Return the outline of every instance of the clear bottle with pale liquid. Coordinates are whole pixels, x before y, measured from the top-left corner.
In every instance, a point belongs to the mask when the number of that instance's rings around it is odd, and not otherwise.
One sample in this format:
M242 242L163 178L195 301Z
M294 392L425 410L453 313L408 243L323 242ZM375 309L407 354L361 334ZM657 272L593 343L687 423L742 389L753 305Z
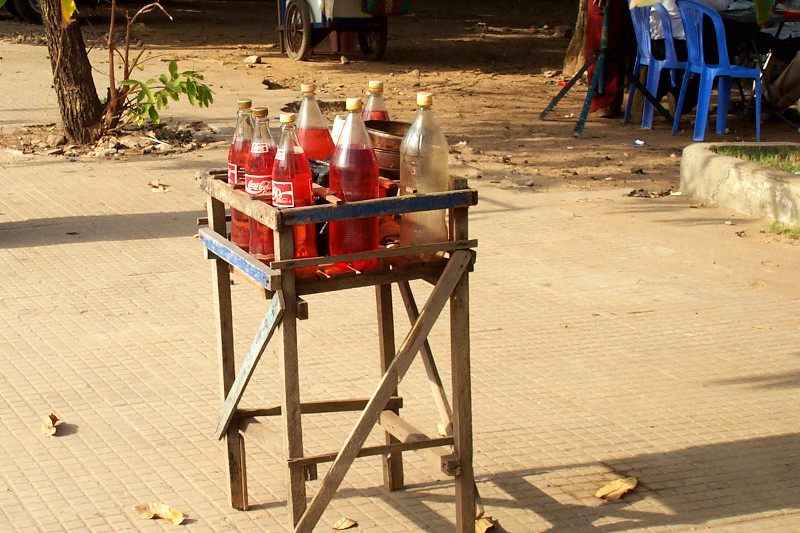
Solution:
M239 99L237 103L238 116L233 138L229 150L227 163L228 167L228 181L230 185L245 183L245 171L246 161L251 147L254 131L251 107L253 106L250 99ZM244 251L249 251L249 217L237 210L231 208L231 241Z
M433 99L431 92L419 92L417 96L418 111L412 124L403 139L400 149L400 182L402 194L442 192L452 189L452 182L448 170L448 148L446 138L434 120L432 107ZM446 210L403 213L400 228L400 245L405 246L421 245L448 241L448 234L445 220ZM422 254L423 261L438 258L442 253Z
M245 184L245 191L252 196L270 195L272 191L272 173L277 147L269 129L268 109L264 107L253 108L253 115L255 119L255 130L250 152L246 161ZM249 245L249 253L267 265L274 260L274 239L272 230L251 217L250 222ZM270 203L265 197L260 201Z

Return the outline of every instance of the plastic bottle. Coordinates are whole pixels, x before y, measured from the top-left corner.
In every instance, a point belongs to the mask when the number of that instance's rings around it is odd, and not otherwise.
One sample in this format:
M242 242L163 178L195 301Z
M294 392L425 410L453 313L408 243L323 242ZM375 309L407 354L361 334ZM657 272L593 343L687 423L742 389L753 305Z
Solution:
M282 127L282 133L275 157L272 175L272 197L273 205L280 208L287 208L313 205L312 179L311 172L307 158L295 135L295 113L283 113L279 116ZM294 234L294 258L314 257L318 256L315 239L315 224L293 226ZM312 277L317 270L316 266L295 268L295 274L300 277Z
M418 112L403 140L400 149L400 181L402 192L407 194L411 191L426 193L446 191L453 187L448 170L448 148L446 138L434 120L432 108L432 93L420 91L417 95ZM400 228L400 242L402 246L409 246L448 241L448 235L445 220L445 210L407 213L403 215ZM421 259L428 260L442 254L424 254Z
M237 123L228 154L228 183L232 185L237 184L244 184L245 178L245 167L253 136L253 124L251 108L252 104L250 99L241 99L237 101L238 116ZM249 217L237 210L231 209L231 241L244 251L249 251Z
M384 85L383 81L377 80L370 80L368 86L369 96L362 112L362 118L364 121L371 120L390 120L383 96Z
M377 198L379 194L379 168L372 144L361 116L362 102L359 98L351 98L346 100L347 116L330 163L330 189L337 197L346 202L358 201ZM331 256L379 249L379 217L362 218L329 222ZM368 259L347 263L354 269L363 270L375 267L378 259ZM343 263L337 266L346 267Z
M245 192L253 196L270 194L272 190L272 171L277 147L269 129L268 109L264 107L253 108L253 113L255 120L255 131L249 154L246 161L245 184ZM272 230L251 217L250 224L249 253L267 265L274 260L274 240ZM267 198L261 201L268 202Z
M296 121L296 135L308 158L312 159L323 160L332 155L335 147L330 133L315 97L316 86L312 83L303 83L301 86L302 98Z

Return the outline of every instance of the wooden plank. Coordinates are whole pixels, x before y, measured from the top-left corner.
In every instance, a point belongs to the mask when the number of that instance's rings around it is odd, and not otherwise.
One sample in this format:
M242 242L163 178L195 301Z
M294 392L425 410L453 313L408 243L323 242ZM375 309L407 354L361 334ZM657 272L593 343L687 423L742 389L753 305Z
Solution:
M476 513L476 487L474 479L471 392L470 346L469 299L468 272L463 272L450 297L450 327L454 452L458 456L460 463L459 474L455 477L456 531L462 533L473 533ZM464 208L451 210L450 226L453 237L459 239L468 238L468 210Z
M397 439L398 442L408 443L413 442L424 442L433 440L433 439L391 411L385 411L380 414L378 424L387 432ZM424 457L437 469L450 476L456 475L460 466L458 460L450 450L436 450L428 447L416 450Z
M215 259L212 264L213 302L216 329L217 349L220 366L221 397L226 398L235 378L235 370L232 308L229 267L223 259ZM229 500L232 507L242 510L246 505L246 496L243 491L246 482L244 481L245 467L238 437L238 421L229 425L225 446L229 482L228 487ZM224 234L226 230L225 206L219 201L210 197L207 201L207 213L213 230Z
M249 511L249 503L247 485L246 458L245 438L239 433L239 441L240 459L242 467L242 496L243 494L242 511Z
M411 195L341 203L337 205L328 204L316 206L298 207L280 210L276 221L278 225L303 225L313 223L320 223L346 219L359 218L431 210L437 210L471 206L476 204L478 199L477 191L468 189L464 190Z
M437 437L429 440L425 440L406 442L397 442L390 444L362 447L356 456L359 458L377 455L396 454L405 451L415 451L433 447L452 446L453 437ZM305 465L325 463L334 461L338 454L338 452L313 455L307 455L301 459L291 460L290 463Z
M273 426L262 423L255 418L242 418L240 421L240 435L244 438L250 439L278 461L284 461L283 446L282 438L280 432ZM305 480L309 481L317 479L317 471L316 464L303 464L302 467L304 471Z
M307 320L309 317L309 310L307 301L306 301L301 298L297 298L297 320Z
M344 275L333 277L329 279L319 279L305 278L297 281L297 292L301 295L307 295L384 284L394 283L401 280L408 280L428 278L438 279L447 263L447 260L443 259L438 261L409 266L401 269L390 269L371 270L362 274Z
M411 329L374 393L326 476L308 508L295 527L295 533L310 533L317 523L365 441L392 392L394 385L406 372L442 310L453 289L472 259L472 252L459 250L452 255L440 279L422 310L419 319Z
M219 200L225 204L244 213L269 227L274 230L278 227L278 209L262 201L255 201L247 193L240 189L236 189L222 180L206 175L201 177L200 182L200 188L212 197ZM226 233L222 232L220 234L224 235Z
M379 285L375 287L380 357L380 370L382 375L386 372L395 354L395 346L393 313L391 285ZM384 484L388 491L398 490L403 487L404 483L402 452L398 450L397 452L382 456L382 465ZM391 445L400 442L388 432L385 432L385 445ZM391 394L397 395L397 381ZM394 410L395 414L400 410Z
M445 392L428 340L426 339L421 348L421 355L433 397L437 406L444 436L452 436L452 411ZM419 315L418 308L409 284L406 280L398 283L398 286L411 324L415 323Z
M304 456L300 399L297 336L297 295L295 285L295 272L290 269L282 273L280 287L284 300L285 309L281 327L281 348L279 352L280 373L282 377L281 417L284 443L284 457L287 462L291 459L300 458ZM306 478L305 468L287 464L287 503L292 526L296 525L305 511L307 503L305 482ZM274 231L275 252L277 261L294 257L294 237L292 228L283 227L281 231Z
M342 202L342 200L334 195L329 188L326 188L316 184L312 184L312 191L315 196L319 197L324 199L330 203L336 205Z
M199 226L206 226L210 223L208 217L198 217L196 220L196 225ZM226 221L229 222L231 221L231 217L228 213L228 215L226 215Z
M370 399L360 398L355 399L331 400L304 402L300 403L301 415L339 412L362 411ZM234 418L244 418L278 416L281 414L281 405L265 408L253 408L237 409ZM398 396L393 396L386 404L385 409L398 409L402 407L403 403L402 397Z
M472 248L477 246L477 240L462 240L464 241L435 243L406 247L384 248L377 250L366 251L340 255L286 260L282 261L274 261L270 263L270 268L277 270L315 265L327 265L339 262L346 262L374 258L388 258L406 256L412 256L439 251L448 252L460 249Z
M278 286L280 272L271 269L226 239L217 231L207 228L200 228L198 232L200 238L205 246L215 257L223 260L254 281L259 285L269 290L275 290Z
M268 310L252 342L249 350L242 364L239 372L226 397L216 422L215 435L219 440L225 434L244 391L270 339L280 323L283 313L282 294L276 293L272 300Z

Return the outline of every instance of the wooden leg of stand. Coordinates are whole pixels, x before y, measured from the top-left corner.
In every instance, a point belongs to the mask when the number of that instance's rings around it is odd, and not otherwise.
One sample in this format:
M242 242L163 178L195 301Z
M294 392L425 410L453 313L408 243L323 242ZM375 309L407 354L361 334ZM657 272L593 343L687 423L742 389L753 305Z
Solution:
M379 333L381 374L384 374L395 356L395 344L391 284L375 286ZM387 489L391 491L401 489L404 483L403 474L402 452L397 452L382 456L384 484ZM386 431L385 440L386 444L392 444L400 442ZM397 383L396 378L392 395L397 396ZM395 414L399 413L399 409L394 409Z
M458 456L460 467L455 479L456 519L456 531L462 533L474 533L476 512L475 503L476 489L472 462L473 454L471 395L469 309L469 294L468 271L464 271L451 294L450 301L450 326L452 385L454 453ZM459 239L468 233L466 208L453 209L451 224L453 235Z
M305 469L302 465L288 464L289 459L303 458L303 444L300 401L298 353L297 346L297 301L294 270L286 269L281 274L280 290L283 296L285 308L280 329L281 348L279 350L279 363L283 384L281 412L283 426L284 450L288 468L287 481L288 488L287 503L293 527L297 524L306 509ZM276 260L292 259L294 255L294 239L292 227L287 227L275 233Z
M232 313L229 266L223 259L212 259L212 273L215 319L217 331L217 349L220 362L220 377L222 397L224 401L234 381L236 372L234 356ZM231 506L237 509L244 509L246 505L243 456L240 449L238 421L234 420L229 426L225 437L226 459L229 475L229 497ZM223 236L227 235L225 208L224 203L210 197L206 205L211 229Z

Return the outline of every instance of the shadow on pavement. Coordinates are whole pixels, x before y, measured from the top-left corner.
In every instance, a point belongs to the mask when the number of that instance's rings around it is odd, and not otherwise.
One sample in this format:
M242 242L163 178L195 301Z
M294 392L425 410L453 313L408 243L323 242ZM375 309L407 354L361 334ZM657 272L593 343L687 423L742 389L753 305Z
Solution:
M116 241L181 237L189 237L197 232L196 218L205 216L205 211L177 211L170 212L94 215L96 216L73 216L46 218L0 223L0 248L12 248L72 244L84 242Z

